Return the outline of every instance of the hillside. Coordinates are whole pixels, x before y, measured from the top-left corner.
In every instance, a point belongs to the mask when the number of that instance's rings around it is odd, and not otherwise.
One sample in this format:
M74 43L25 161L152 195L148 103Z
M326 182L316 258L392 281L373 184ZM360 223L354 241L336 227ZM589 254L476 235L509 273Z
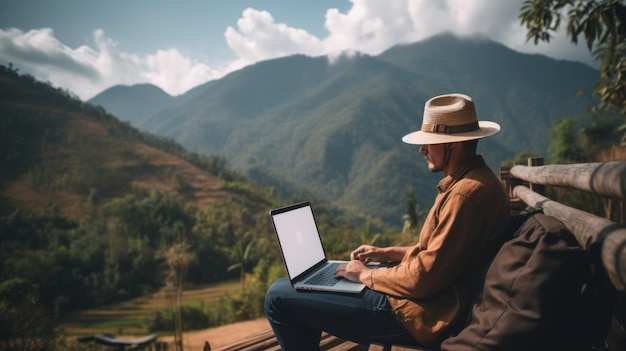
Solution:
M258 303L269 283L285 272L268 214L268 209L303 199L294 195L288 200L278 197L273 189L261 187L228 168L223 158L190 152L171 140L141 132L98 107L82 102L70 93L0 65L0 173L0 277L0 325L8 327L6 335L17 335L26 325L45 320L38 328L27 328L37 337L54 335L55 322L73 311L97 307L183 285L196 286L252 275L250 289L199 312L202 317L199 328L259 317L263 312ZM364 219L339 210L331 205L316 203L316 216L329 258L346 258L356 242L371 240L370 235L382 234L378 242L389 245L395 238L381 224L371 220L364 231ZM157 329L162 323L158 314L152 314L151 324Z
M167 258L180 250L192 258L186 269L186 280L192 284L204 284L238 276L238 272L226 269L237 260L232 248L244 242L257 241L254 257L250 257L245 268L251 270L262 256L266 265L278 265L280 260L267 216L268 209L281 203L275 196L227 168L222 158L191 153L170 140L140 132L100 108L84 103L68 92L37 81L31 76L21 76L15 71L0 65L0 176L0 275L0 298L3 306L19 305L18 312L37 319L44 310L37 305L22 306L16 299L27 296L60 318L64 312L113 302L160 290L167 282L168 273L174 268ZM6 314L1 322L13 317Z
M502 124L502 133L479 143L479 150L496 173L500 164L524 151L546 156L549 145L548 130L556 119L584 113L586 101L577 97L578 89L591 91L599 73L583 64L554 60L543 56L522 54L483 38L459 38L446 33L418 43L394 47L375 57L364 55L341 58L331 63L324 57L291 56L258 63L196 88L180 97L162 110L136 119L138 128L174 139L192 151L224 157L233 168L261 184L271 186L286 197L294 193L304 194L313 199L324 199L370 216L383 218L388 224L399 226L404 209L407 188L414 187L421 208L428 208L434 197L434 186L440 176L428 173L414 147L402 144L400 140L403 135L420 127L423 105L428 98L441 93L465 92L474 98L480 118ZM111 100L105 108L113 108L117 105Z
M69 95L65 97L55 97L50 86L15 76L2 75L0 82L2 121L2 154L7 156L2 161L0 176L3 185L1 207L3 215L17 208L34 212L42 212L46 206L53 204L62 215L73 219L82 214L75 206L91 197L97 196L101 204L130 192L133 187L173 192L184 190L186 197L198 208L221 201L228 193L222 189L226 178L218 176L237 177L235 173L221 168L222 161L218 158L205 157L202 161L193 163L194 157L200 160L199 155L193 155L170 141L141 133L102 110L72 99Z

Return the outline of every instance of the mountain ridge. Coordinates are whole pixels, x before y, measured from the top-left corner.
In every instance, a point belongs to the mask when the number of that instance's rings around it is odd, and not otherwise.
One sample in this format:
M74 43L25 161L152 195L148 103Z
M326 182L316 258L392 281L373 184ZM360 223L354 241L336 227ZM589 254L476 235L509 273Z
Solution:
M548 130L557 119L585 112L585 102L575 96L578 89L591 89L599 73L584 64L555 60L539 55L521 54L485 38L462 38L449 34L442 34L417 43L396 46L376 56L358 54L331 62L325 57L291 56L260 62L194 89L194 96L182 96L165 109L140 118L137 128L175 140L194 152L224 157L234 169L263 184L275 187L279 193L288 196L296 186L307 189L312 199L318 197L383 218L389 223L398 224L403 213L407 189L412 186L419 196L418 203L423 208L429 206L435 194L434 187L440 177L427 172L414 148L402 144L401 137L408 132L419 129L425 101L432 96L452 92L466 93L474 99L480 120L493 120L503 126L500 133L479 143L479 150L495 172L502 161L513 158L523 150L546 156L549 145Z
M109 88L91 98L88 102L94 105L108 106L108 111L121 119L135 123L139 122L137 116L149 115L170 105L174 102L175 98L153 84L146 83L142 84L136 84L131 86L123 85L117 85Z

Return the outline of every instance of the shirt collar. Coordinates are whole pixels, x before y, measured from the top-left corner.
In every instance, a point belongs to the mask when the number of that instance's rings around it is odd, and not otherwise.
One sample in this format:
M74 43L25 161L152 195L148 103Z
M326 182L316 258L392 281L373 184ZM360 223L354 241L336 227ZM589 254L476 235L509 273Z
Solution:
M476 155L475 157L469 158L465 161L456 169L449 175L444 177L437 186L438 192L445 192L453 184L459 179L463 177L466 173L472 169L486 164L481 155Z

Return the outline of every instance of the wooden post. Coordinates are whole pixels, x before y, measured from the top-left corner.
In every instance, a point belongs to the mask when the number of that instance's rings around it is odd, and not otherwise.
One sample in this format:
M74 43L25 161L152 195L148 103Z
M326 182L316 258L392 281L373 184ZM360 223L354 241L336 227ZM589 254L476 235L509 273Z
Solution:
M499 172L499 176L502 183L505 188L505 190L509 196L509 199L513 197L512 193L511 176L510 171L511 167L501 166Z
M626 224L626 209L625 200L621 200L618 205L621 210L621 213L620 224L623 224L622 225Z
M530 157L532 158L528 158L528 166L530 167L534 167L543 166L544 164L544 159L541 157ZM529 188L533 191L539 194L544 195L545 195L545 186L540 184L530 183L530 184Z
M508 195L510 201L511 211L511 215L516 215L527 206L520 199L516 198L513 192L514 187L522 184L521 180L512 177L510 171L512 167L501 166L500 169L499 176L504 188Z

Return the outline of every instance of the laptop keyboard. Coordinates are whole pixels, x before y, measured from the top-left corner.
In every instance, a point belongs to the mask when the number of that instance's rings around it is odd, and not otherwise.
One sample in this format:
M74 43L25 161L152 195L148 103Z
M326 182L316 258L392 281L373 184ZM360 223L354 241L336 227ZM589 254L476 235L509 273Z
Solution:
M317 274L304 281L304 284L313 285L329 286L333 286L342 279L340 278L336 278L335 274L338 263L332 263L325 268Z

